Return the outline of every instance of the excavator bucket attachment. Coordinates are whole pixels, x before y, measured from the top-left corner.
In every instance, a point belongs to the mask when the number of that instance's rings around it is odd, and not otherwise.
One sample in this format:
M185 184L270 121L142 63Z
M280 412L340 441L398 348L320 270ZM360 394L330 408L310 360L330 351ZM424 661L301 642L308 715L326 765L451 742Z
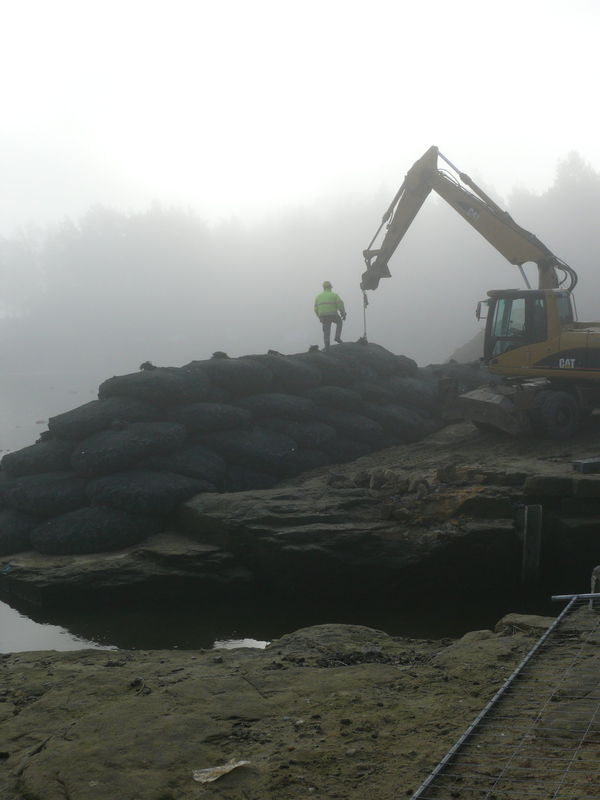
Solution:
M464 420L469 421L480 427L486 427L498 429L513 435L531 433L529 419L525 410L518 407L513 396L488 386L482 387L456 397L449 401L444 411L444 417L449 420Z

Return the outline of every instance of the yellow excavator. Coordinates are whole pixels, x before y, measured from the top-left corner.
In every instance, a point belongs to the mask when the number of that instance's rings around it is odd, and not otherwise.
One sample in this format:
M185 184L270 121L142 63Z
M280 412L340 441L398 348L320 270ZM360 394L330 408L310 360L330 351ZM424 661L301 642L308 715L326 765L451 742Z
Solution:
M459 171L434 145L409 170L369 246L363 253L366 265L361 284L366 305L366 290L376 290L381 278L391 277L388 262L432 189L447 202L480 234L511 263L518 266L527 289L490 290L477 307L477 319L486 319L483 359L493 378L488 385L454 398L447 409L447 417L467 419L482 428L498 428L512 434L535 433L555 438L568 438L576 432L583 418L600 404L600 322L576 322L572 292L577 282L577 273L547 248L536 236L522 228L464 173ZM532 289L523 266L528 263L537 264L538 286ZM450 169L439 167L439 159Z

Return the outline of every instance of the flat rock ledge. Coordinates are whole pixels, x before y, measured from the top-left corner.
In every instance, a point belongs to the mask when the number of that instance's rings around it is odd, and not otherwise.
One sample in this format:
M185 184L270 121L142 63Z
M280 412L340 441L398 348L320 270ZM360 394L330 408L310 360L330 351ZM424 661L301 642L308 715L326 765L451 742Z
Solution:
M384 632L359 626L323 625L299 630L271 643L265 650L34 652L0 656L0 796L5 800L110 800L121 797L142 800L197 800L206 796L234 800L289 800L300 797L383 800L411 795L504 681L552 620L512 615L492 630L472 632L457 641L424 641L390 637ZM225 764L231 760L249 762L209 784L195 783L192 772Z

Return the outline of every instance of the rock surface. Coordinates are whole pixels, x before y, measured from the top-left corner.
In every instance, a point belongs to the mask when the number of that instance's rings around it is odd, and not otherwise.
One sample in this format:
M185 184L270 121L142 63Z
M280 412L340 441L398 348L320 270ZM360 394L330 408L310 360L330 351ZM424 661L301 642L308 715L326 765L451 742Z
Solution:
M143 800L194 800L206 796L230 800L289 800L300 797L385 800L408 796L416 789L489 700L550 621L529 617L525 626L515 616L497 632L475 631L455 642L395 639L380 631L358 626L324 625L302 629L274 641L266 650L178 651L99 651L22 653L0 657L0 794L4 800L108 800L120 798ZM207 785L194 782L193 771L223 765L233 759L250 762Z
M250 571L235 561L232 555L212 545L201 544L177 533L159 533L129 547L106 552L86 554L48 554L30 551L5 559L0 571L0 582L3 597L13 605L59 607L81 600L90 600L102 604L117 601L122 602L133 595L139 597L150 596L171 602L183 594L192 593L198 598L206 597L215 598L226 595L230 597L249 592L254 585ZM92 535L97 535L96 527L91 527Z

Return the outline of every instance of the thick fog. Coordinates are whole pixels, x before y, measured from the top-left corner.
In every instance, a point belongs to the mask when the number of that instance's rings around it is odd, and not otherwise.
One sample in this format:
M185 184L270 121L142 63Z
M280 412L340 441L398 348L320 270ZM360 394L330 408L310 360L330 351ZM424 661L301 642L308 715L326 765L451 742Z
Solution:
M350 202L330 202L326 207L289 210L260 225L246 226L233 222L212 228L191 211L156 205L144 212L128 214L101 207L91 209L83 218L44 230L28 231L0 239L1 323L0 360L1 371L103 371L109 373L134 370L147 359L158 365L180 365L221 350L235 356L274 349L286 353L301 351L322 340L312 301L326 278L346 302L348 314L344 337L352 341L363 335L363 312L360 279L364 267L362 256L393 193L392 189ZM368 295L367 338L400 353L411 355L421 364L444 360L479 329L473 310L488 289L523 286L520 274L440 199L432 193L390 262L393 276ZM519 223L540 237L558 255L580 272L579 315L597 317L599 313L593 302L600 278L595 264L599 238L600 176L576 154L558 163L555 183L541 196L520 190L503 202Z
M309 0L300 6L275 2L192 3L187 0L141 4L125 0L81 4L70 0L24 0L6 9L0 64L6 74L0 154L3 184L0 202L0 411L34 403L39 391L22 389L26 375L44 375L76 404L106 376L138 369L141 362L180 365L222 349L233 356L272 349L287 353L304 350L322 338L311 304L324 279L331 280L348 307L347 340L363 335L362 254L407 169L428 145L436 144L489 191L581 274L580 312L594 316L598 175L580 159L564 162L552 184L552 171L572 148L599 165L595 103L597 5L589 0L508 2L460 8L439 0L410 4L376 0L368 4ZM432 198L426 204L391 262L393 277L369 297L367 338L425 363L443 360L478 331L473 308L488 288L519 285L520 276L448 207ZM41 410L30 408L27 415L45 417L60 403L47 385ZM10 376L19 375L19 393L7 399ZM543 108L552 125L534 124L534 111ZM541 50L559 57L539 59Z
M369 243L396 187L371 196L285 211L260 225L245 226L235 222L211 227L192 211L156 205L143 212L127 214L102 207L93 208L82 218L41 230L28 230L0 239L1 316L0 321L0 372L3 376L2 409L5 419L24 414L31 424L94 398L98 382L109 376L137 370L142 362L178 366L222 350L233 356L277 350L289 354L321 342L322 333L312 307L323 280L330 280L347 305L348 316L343 335L348 341L364 335L360 279L364 266L361 252ZM482 327L475 319L476 302L491 288L522 287L520 272L506 261L439 198L431 194L389 264L393 275L370 293L366 319L368 340L414 358L422 365L446 360ZM577 300L580 320L599 318L600 275L596 264L599 248L600 176L576 153L557 163L555 182L541 195L520 189L505 200L498 198L522 226L530 230L579 273ZM15 446L4 431L0 449Z

